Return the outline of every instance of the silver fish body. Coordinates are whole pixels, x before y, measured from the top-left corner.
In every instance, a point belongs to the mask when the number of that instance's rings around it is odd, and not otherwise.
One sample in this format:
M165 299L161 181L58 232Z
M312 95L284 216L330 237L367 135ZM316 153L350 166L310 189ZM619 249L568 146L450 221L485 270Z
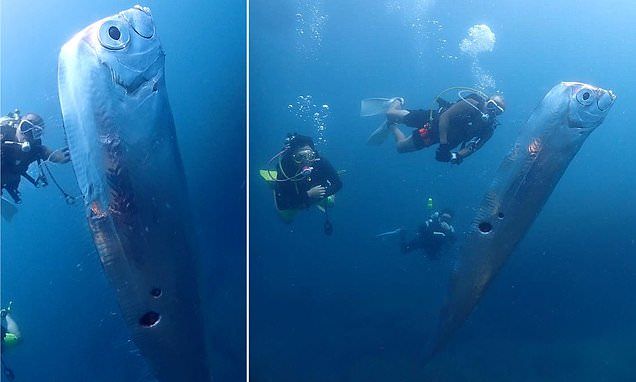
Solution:
M432 355L441 351L475 308L489 284L527 232L536 218L571 161L591 132L603 122L616 97L612 92L581 83L563 82L556 86L547 94L528 120L513 149L501 164L494 180L486 193L459 252L458 262L451 279L449 295L441 313L438 335L433 345Z
M132 338L161 382L191 381L210 381L196 276L196 261L191 232L192 228L184 173L164 78L164 55L149 9L137 6L97 22L77 34L62 47L59 57L58 76L59 94L66 135L78 184L83 196L86 215L103 268L116 292L123 317L130 329Z

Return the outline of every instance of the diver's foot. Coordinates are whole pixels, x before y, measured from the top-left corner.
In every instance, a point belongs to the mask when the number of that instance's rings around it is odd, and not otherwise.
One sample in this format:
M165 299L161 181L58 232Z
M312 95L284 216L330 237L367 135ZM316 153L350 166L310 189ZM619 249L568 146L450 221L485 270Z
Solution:
M386 111L387 115L387 117L393 112L400 110L402 110L403 105L404 106L405 102L404 98L400 97L396 97L396 98L391 99L388 107Z
M390 109L393 109L399 106L400 107L404 105L405 103L405 99L401 97L396 97L390 100L391 104L390 105Z
M397 127L398 123L387 118L385 125L385 128L388 130L392 130L392 129Z

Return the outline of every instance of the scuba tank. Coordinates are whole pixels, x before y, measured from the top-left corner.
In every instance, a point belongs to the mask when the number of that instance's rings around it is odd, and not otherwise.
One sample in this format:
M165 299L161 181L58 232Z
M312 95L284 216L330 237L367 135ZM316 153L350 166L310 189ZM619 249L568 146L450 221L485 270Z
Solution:
M467 101L470 99L480 102L484 102L489 99L486 94L479 90L474 88L457 86L445 89L434 98L430 108L429 120L432 121L435 117L440 115L444 111L448 110L451 106L458 102L465 102L478 111L481 115L482 120L487 121L489 120L489 115L485 113ZM456 102L450 102L441 97L452 90L456 90L459 100ZM435 104L439 107L435 110ZM435 111L436 115L433 115Z
M0 126L10 126L16 132L21 120L21 117L19 109L15 109L9 113L4 116L0 117ZM6 137L3 137L2 143L5 144L5 143L19 146L21 151L26 153L31 150L31 144L28 142L12 142L8 141Z
M4 116L0 117L0 125L3 125L8 123L12 124L16 124L20 121L21 117L19 109L14 109L13 111L9 113Z
M15 110L9 113L4 116L0 117L0 126L4 126L7 125L12 127L16 130L21 119L21 117L19 109L13 109Z

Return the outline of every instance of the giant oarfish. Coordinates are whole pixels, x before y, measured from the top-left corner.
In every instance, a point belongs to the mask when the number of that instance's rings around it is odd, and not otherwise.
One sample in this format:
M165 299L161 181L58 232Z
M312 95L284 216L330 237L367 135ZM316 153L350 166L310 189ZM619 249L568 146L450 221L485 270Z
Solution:
M495 178L485 195L460 250L457 266L452 275L449 295L441 314L438 336L433 345L432 354L439 352L464 322L476 306L489 284L526 233L546 202L568 165L592 131L602 123L616 98L612 92L581 83L563 82L551 89L530 117L512 150L502 162Z
M176 140L174 121L168 99L164 76L165 55L155 31L155 26L149 9L136 6L118 14L96 22L78 33L62 47L59 57L58 77L59 93L66 135L78 184L82 194L88 223L104 269L116 292L124 320L131 330L133 340L149 363L159 381L210 381L196 278L195 254L191 238L192 230L183 166Z

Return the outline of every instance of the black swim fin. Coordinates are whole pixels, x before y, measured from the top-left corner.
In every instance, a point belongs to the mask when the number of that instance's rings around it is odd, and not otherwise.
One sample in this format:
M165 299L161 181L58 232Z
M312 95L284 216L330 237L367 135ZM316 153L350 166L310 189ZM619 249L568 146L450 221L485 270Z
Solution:
M329 235L328 236L332 235L333 231L333 226L331 222L327 219L325 222L323 227L325 235Z

